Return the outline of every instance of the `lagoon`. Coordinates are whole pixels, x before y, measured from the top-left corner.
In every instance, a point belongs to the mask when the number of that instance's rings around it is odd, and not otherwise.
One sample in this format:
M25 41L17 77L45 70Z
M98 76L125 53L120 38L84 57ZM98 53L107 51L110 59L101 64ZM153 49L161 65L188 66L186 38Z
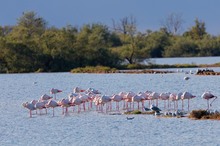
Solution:
M220 61L220 56L217 56L213 57L182 57L174 58L176 57L170 58L150 58L150 62L157 64L166 64L170 65L179 64L194 64L198 65L203 64L212 64L219 63Z
M188 91L197 97L190 101L190 110L197 109L207 109L206 100L200 98L204 91L210 91L217 96L220 97L220 80L219 76L197 76L193 74L189 74L190 79L186 81L183 78L187 75L184 73L158 74L82 74L60 73L30 73L28 74L0 74L0 112L1 110L0 119L0 145L5 145L9 146L14 145L80 145L105 145L109 146L124 145L128 146L143 145L167 145L171 146L182 145L219 145L220 141L219 137L220 127L219 121L207 120L201 121L184 118L158 118L152 115L134 115L134 120L127 120L125 115L110 115L106 113L100 113L94 110L79 113L71 112L66 115L62 115L61 108L55 108L55 117L52 117L52 109L49 109L47 115L34 115L33 118L29 118L28 111L21 106L23 102L37 99L44 94L50 94L49 91L52 88L57 88L63 90L62 94L57 95L57 99L67 98L68 94L71 93L73 88L77 86L86 89L90 87L97 89L103 94L110 95L124 91L143 92L148 90L155 91L159 93L164 92L169 92L176 93ZM220 99L217 99L211 108L215 110L220 110ZM159 106L163 108L163 102L159 102Z

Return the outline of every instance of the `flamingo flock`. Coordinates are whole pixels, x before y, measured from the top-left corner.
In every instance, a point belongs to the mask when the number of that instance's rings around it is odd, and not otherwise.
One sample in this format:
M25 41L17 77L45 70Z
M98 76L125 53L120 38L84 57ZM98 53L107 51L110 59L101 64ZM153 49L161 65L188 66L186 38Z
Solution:
M162 101L160 105L166 112L171 110L178 111L179 109L178 105L180 100L182 103L182 111L184 111L184 101L187 100L188 105L187 110L190 111L190 100L196 97L196 96L188 92L172 93L160 93L149 91L141 92L137 93L131 92L121 92L116 94L110 95L103 95L97 90L93 88L89 88L85 90L78 87L75 87L72 92L68 96L67 98L63 98L59 100L56 99L56 94L62 92L62 90L51 88L50 92L54 97L46 94L42 95L38 100L33 100L30 102L26 102L21 105L29 110L29 117L32 117L33 113L31 112L36 111L36 114L42 115L42 110L45 110L45 114L47 114L47 110L52 108L53 114L51 114L55 117L54 108L61 107L63 116L69 112L69 108L72 108L72 112L76 111L78 114L82 111L88 111L92 110L94 105L96 111L102 113L115 112L119 112L122 110L131 111L136 110L140 110L144 111L149 110L155 111L155 114L160 112L159 106L159 102ZM208 109L217 97L212 94L213 93L208 92L204 92L201 97L207 100ZM209 99L213 99L210 105L209 103Z

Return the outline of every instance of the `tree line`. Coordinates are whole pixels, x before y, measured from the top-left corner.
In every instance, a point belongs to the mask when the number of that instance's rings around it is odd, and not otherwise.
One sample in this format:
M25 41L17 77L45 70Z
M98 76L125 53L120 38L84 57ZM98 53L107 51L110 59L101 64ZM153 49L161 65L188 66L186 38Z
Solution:
M114 21L111 27L100 23L86 24L79 28L71 25L66 26L61 28L57 28L53 26L49 27L45 19L39 16L35 12L31 11L29 12L25 12L17 20L17 24L13 26L0 26L0 72L37 72L35 71L52 72L69 71L73 68L98 65L119 68L122 63L126 61L130 64L137 64L147 58L164 57L184 57L207 56L220 56L220 36L215 36L211 35L206 32L205 22L195 19L195 25L190 28L181 34L177 34L182 24L181 17L175 14L168 16L159 30L154 31L150 30L146 30L145 32L139 32L137 29L136 19L132 16L124 17L118 21Z

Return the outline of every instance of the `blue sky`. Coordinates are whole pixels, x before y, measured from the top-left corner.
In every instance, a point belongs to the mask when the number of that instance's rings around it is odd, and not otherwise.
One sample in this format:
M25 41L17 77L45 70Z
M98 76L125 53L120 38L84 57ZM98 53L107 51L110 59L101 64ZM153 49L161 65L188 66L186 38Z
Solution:
M112 19L117 21L124 17L132 15L136 18L138 30L143 31L149 29L154 30L158 30L161 26L161 21L165 19L169 15L172 13L181 14L184 21L183 26L183 31L187 30L194 25L194 20L197 18L205 22L206 24L207 32L214 35L220 35L220 0L153 0L4 0L1 1L0 18L0 26L11 25L16 25L17 19L22 16L22 12L33 11L37 13L37 15L42 17L48 22L49 26L64 27L69 24L80 27L84 24L99 23L105 24L111 27L112 25Z

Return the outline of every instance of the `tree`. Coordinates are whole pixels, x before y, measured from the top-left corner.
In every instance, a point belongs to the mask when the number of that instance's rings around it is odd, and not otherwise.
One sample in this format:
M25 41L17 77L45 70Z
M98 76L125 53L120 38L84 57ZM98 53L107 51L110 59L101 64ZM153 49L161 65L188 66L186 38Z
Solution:
M162 21L162 27L164 27L168 33L173 34L171 35L175 35L179 33L182 27L183 22L184 22L182 18L182 15L181 14L171 13L166 19Z
M121 49L122 53L121 52L122 57L126 59L130 64L134 63L136 55L136 49L137 51L136 42L137 41L135 37L135 36L137 33L136 19L132 16L128 17L125 17L120 20L119 23L115 23L115 21L113 21L113 28L116 33L120 36L122 36L122 45Z
M42 17L38 17L36 13L32 11L28 12L23 12L23 15L19 18L18 19L18 26L23 27L25 29L26 27L26 32L28 37L30 37L34 34L36 34L40 35L45 31L47 23Z
M146 37L145 45L145 49L144 49L146 54L148 54L148 57L154 58L163 57L163 54L165 47L170 45L170 38L168 34L164 31L164 29L159 30L161 31L157 31L153 32Z
M164 54L163 52L164 57L188 57L197 56L197 55L199 51L198 52L198 47L196 43L192 40L188 38L181 37L177 37L179 38L172 39L172 41L171 45L170 45L166 47L165 46Z
M192 26L190 30L184 33L183 36L188 36L194 40L199 40L203 39L203 37L207 34L205 24L205 22L201 21L200 22L197 18L195 21L195 26Z

